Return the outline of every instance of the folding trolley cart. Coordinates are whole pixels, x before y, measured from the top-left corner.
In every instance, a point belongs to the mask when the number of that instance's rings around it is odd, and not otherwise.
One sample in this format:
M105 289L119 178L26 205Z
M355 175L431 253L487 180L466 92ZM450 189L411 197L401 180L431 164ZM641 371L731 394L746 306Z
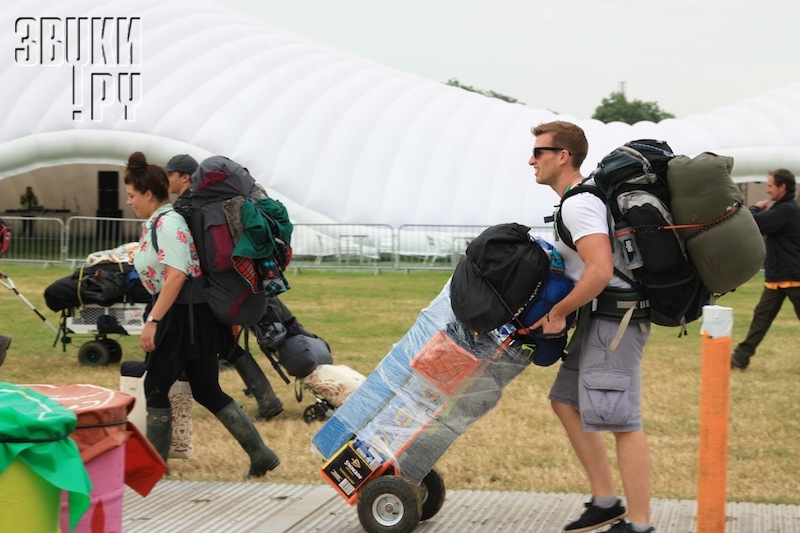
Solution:
M357 505L359 519L363 528L370 533L405 532L414 530L421 520L432 518L441 508L445 499L445 486L442 478L432 467L459 435L496 405L505 386L529 365L529 350L511 345L509 335L498 330L478 337L465 330L456 319L450 305L449 284L443 291L419 316L415 324L354 393L312 437L312 443L325 459L320 474L352 505ZM486 469L490 468L491 458L486 456Z
M81 307L62 309L59 327L54 345L61 340L63 350L66 351L66 345L72 341L72 335L92 335L94 339L81 345L78 352L78 360L80 364L91 366L106 366L111 362L120 362L122 355L122 349L119 342L109 337L109 335L139 335L144 327L144 314L147 303L118 303L107 306L88 304Z

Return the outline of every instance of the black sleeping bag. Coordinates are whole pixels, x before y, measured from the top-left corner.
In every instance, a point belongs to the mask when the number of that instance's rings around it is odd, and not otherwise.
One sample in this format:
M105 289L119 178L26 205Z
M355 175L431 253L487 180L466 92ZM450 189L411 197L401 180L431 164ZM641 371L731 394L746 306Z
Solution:
M94 265L85 265L76 269L71 276L62 278L54 282L45 289L44 297L47 307L53 311L59 311L70 308L79 307L85 304L95 304L103 306L107 306L118 303L147 303L151 301L152 297L141 284L138 274L132 265L125 263L102 262Z

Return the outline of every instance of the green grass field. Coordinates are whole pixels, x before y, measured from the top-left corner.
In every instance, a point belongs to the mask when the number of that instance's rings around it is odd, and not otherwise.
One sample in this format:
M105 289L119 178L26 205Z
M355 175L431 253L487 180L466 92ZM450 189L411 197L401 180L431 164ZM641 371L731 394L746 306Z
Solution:
M792 308L786 304L747 371L731 374L728 476L728 500L800 504L798 472L800 425L797 415L800 329ZM512 490L546 492L587 492L583 475L545 396L557 367L530 367L506 388L498 407L478 421L451 447L437 465L450 489ZM329 341L336 362L368 374L413 324L419 311L435 297L450 274L443 272L380 273L304 271L289 276L293 288L282 298L306 327ZM701 342L699 320L689 326L689 336L677 339L678 329L655 327L644 358L644 417L653 457L653 498L697 499ZM13 335L13 343L0 373L0 380L16 383L89 383L116 389L119 383L119 366L84 367L77 364L77 349L91 336L73 336L65 352L45 324L13 292L0 288L0 335ZM309 451L310 440L320 423L305 424L301 411L314 400L308 393L301 403L295 399L294 385L284 385L257 348L257 359L285 404L285 411L278 419L257 425L268 444L280 454L283 464L266 478L279 483L321 483L319 459ZM188 460L171 460L172 479L237 481L247 466L247 458L213 416L196 405L193 413L195 456ZM59 315L45 307L42 293L49 284L71 273L68 267L0 263L0 269L13 279L19 291L55 325ZM734 308L734 344L743 338L763 285L760 275L739 289L721 298L717 304ZM241 381L233 371L221 373L222 387L253 414L256 403L243 395ZM120 338L125 360L143 360L136 336Z

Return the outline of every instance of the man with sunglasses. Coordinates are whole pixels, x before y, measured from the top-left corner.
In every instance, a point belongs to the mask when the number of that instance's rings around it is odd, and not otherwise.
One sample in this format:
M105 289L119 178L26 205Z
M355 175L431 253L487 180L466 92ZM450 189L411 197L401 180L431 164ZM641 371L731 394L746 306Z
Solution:
M631 532L644 533L656 531L650 524L650 453L642 427L640 406L641 388L641 356L650 331L650 322L631 324L622 329L622 338L614 351L609 347L620 329L620 321L592 316L592 304L608 288L628 290L631 286L614 274L615 267L631 277L620 251L615 249L609 238L607 207L597 196L590 194L572 194L560 207L563 224L572 236L576 250L557 238L555 246L564 258L566 275L575 282L574 289L531 328L541 328L544 334L556 335L567 329L566 316L579 309L578 325L568 354L560 367L549 394L552 407L565 429L571 444L588 477L592 497L581 516L565 526L564 533L588 532L612 523L608 532L619 533ZM582 128L568 122L555 121L531 128L536 142L529 163L534 169L537 183L549 186L561 197L584 182L579 169L588 152L588 143ZM629 510L625 508L616 491L602 431L611 431L615 438L617 460ZM622 519L627 515L631 522Z

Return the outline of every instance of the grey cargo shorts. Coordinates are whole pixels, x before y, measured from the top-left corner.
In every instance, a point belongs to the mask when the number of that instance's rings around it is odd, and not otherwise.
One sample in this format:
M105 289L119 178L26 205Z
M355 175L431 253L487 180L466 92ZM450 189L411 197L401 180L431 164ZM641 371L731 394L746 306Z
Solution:
M608 348L619 327L619 322L603 319L591 319L585 326L578 350L568 356L561 365L549 393L549 400L569 405L580 412L584 428L586 432L605 431L636 431L642 429L641 408L641 362L643 350L650 333L650 325L645 323L644 332L638 323L628 325L616 352L609 352Z

